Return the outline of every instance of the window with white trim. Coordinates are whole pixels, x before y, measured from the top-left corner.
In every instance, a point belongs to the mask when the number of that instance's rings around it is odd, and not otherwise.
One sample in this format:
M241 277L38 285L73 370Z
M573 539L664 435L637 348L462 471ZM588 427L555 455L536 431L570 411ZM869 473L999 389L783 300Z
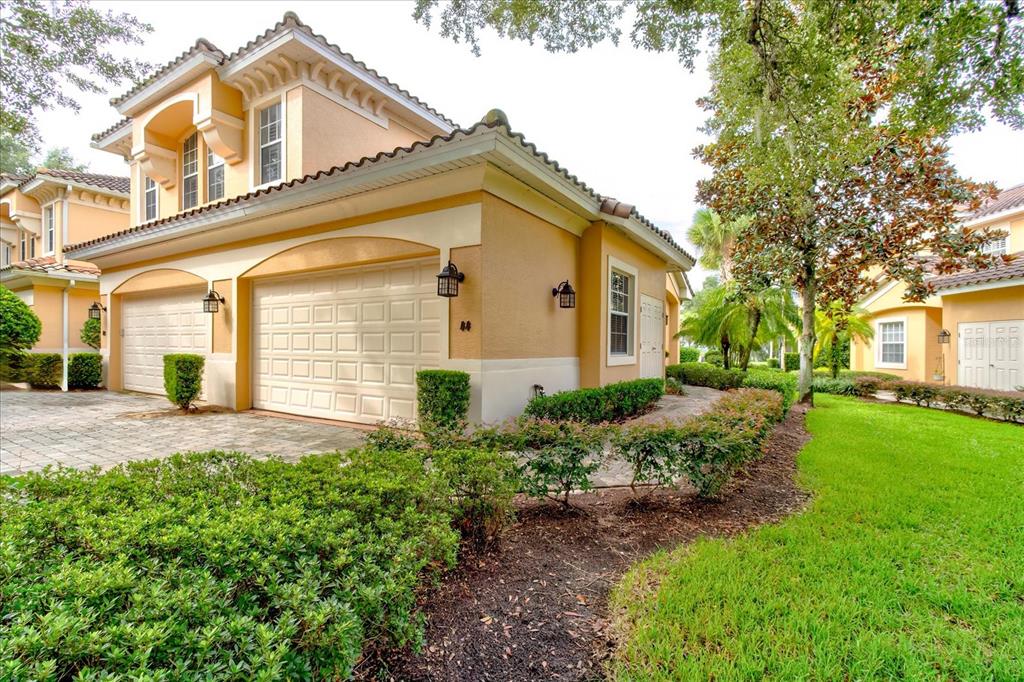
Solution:
M148 222L157 218L158 212L158 186L156 182L148 176L144 176L144 220Z
M988 255L1005 255L1007 252L1007 240L1005 234L1004 236L991 239L981 247L981 253Z
M51 205L44 208L45 244L44 252L48 255L55 253L55 223L54 206Z
M281 103L277 102L259 111L259 185L280 180L282 176L281 168L282 160Z
M906 365L906 333L904 320L879 322L878 329L879 348L878 353L879 365Z
M199 167L198 162L198 133L193 133L183 142L182 167L182 211L194 207L198 204Z
M207 147L207 201L215 201L224 198L224 160Z
M631 275L618 270L610 269L609 292L609 355L631 356L633 347L633 329L632 316L635 281Z
M28 242L29 240L29 258L36 258L36 239L30 236Z
M5 243L0 250L0 265L10 265L11 261L12 253L12 247Z
M19 254L20 252L19 261L25 261L28 256L28 241L26 233L23 230L20 234L20 242L19 247L20 249Z

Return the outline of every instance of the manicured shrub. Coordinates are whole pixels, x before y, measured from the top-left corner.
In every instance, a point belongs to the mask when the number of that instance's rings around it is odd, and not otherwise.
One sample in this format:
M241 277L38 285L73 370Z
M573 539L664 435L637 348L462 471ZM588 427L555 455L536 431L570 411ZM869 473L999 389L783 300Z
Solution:
M94 349L99 349L101 345L101 324L100 319L88 318L84 323L80 332L80 338L82 342Z
M709 387L724 390L741 386L745 375L742 371L733 369L728 370L706 363L683 363L670 366L666 369L667 376L680 380L684 384Z
M524 415L540 419L575 421L593 423L620 421L634 417L652 408L665 392L664 381L656 378L647 378L610 384L600 388L591 388L560 392L549 396L535 396L527 405Z
M168 354L163 356L164 364L164 386L167 398L173 403L185 411L190 410L201 394L205 360L203 356L192 354Z
M31 355L31 362L28 379L30 384L36 388L60 388L63 381L63 359L60 353L37 353Z
M517 464L511 455L495 450L486 450L470 448L434 451L431 455L431 466L446 483L453 497L454 522L463 537L479 547L485 546L498 538L501 531L514 517L513 499L520 486Z
M102 379L102 357L96 353L75 353L70 355L68 369L68 384L70 388L86 389L99 387Z
M860 397L873 397L885 386L885 380L872 376L855 376L851 378L854 394Z
M742 382L742 387L764 389L776 391L783 397L784 407L787 411L797 397L797 379L795 375L765 369L759 370L750 369Z
M679 363L691 362L695 362L699 361L701 352L699 348L684 346L680 346L679 353Z
M902 379L899 376L889 373L870 371L866 371L842 369L839 373L839 378L852 379L859 377L871 377L886 381L898 381ZM816 376L831 377L831 370L818 368L812 373Z
M785 364L787 370L792 370L799 369L800 365L800 354L797 352L785 352Z
M770 368L775 369L780 367L780 362L778 358L771 357L766 360L766 365Z
M451 370L432 369L419 371L416 376L417 386L418 415L421 428L447 430L461 430L466 422L470 401L470 378L468 373Z
M294 464L220 452L196 453L122 465L106 472L61 469L0 480L0 600L4 605L3 636L0 640L0 677L7 679L347 679L370 647L404 646L422 639L422 620L416 613L418 594L426 575L454 562L459 537L452 529L446 485L415 453L380 453L369 449L306 457Z
M41 324L39 318L30 307L15 294L0 284L0 381L23 381L27 379L24 372L26 361L24 355L39 339L41 332Z
M613 437L612 446L618 457L630 465L632 469L631 488L636 495L637 485L646 484L651 486L651 493L658 486L665 487L674 485L676 479L685 473L680 463L680 456L683 446L681 432L673 422L643 423L619 430Z
M978 416L987 416L1013 422L1024 422L1024 397L1021 393L923 383L907 381L872 382L866 378L857 378L858 386L867 385L875 391L882 389L890 390L899 402L910 402L922 407L944 407L948 409L973 413ZM868 395L867 388L857 395Z
M853 396L858 394L854 382L848 379L840 378L834 379L830 377L815 376L813 380L812 387L814 392L828 394Z
M411 424L392 423L379 424L375 430L368 433L365 438L366 447L382 452L407 452L416 449L421 445L421 441L416 436Z
M705 353L703 362L711 364L721 368L724 364L723 354L717 350L712 350Z
M672 377L667 377L665 381L665 393L671 395L680 395L678 396L686 395L684 384L679 379Z
M898 401L909 401L914 403L919 406L929 407L937 401L941 387L935 385L918 382L901 381L893 384L893 391Z

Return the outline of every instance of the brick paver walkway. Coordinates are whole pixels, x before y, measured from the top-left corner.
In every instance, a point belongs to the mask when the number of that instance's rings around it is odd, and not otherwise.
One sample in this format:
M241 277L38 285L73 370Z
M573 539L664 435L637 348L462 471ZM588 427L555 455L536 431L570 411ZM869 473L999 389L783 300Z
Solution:
M292 460L309 453L349 449L361 443L366 432L348 426L317 423L249 413L206 413L195 415L168 414L157 416L139 416L169 409L170 403L163 397L103 391L65 393L45 391L3 390L0 394L0 473L20 473L58 464L76 468L86 468L96 465L106 468L125 461L163 457L179 452L212 450L243 451L259 457L274 454Z

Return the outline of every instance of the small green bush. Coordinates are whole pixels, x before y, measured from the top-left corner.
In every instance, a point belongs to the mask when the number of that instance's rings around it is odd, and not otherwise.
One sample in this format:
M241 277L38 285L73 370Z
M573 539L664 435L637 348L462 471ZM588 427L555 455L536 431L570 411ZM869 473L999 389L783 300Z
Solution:
M163 356L164 364L164 385L167 398L183 410L188 411L198 399L202 391L203 372L205 361L203 356L192 354L168 354Z
M63 360L61 354L53 353L38 353L30 355L31 361L28 378L32 388L60 388L63 381Z
M766 360L766 364L768 368L776 369L780 367L780 362L778 358L771 357Z
M80 334L80 338L82 342L94 349L99 349L101 345L101 323L99 319L87 318L82 327Z
M540 419L577 421L586 423L616 422L634 417L652 408L665 392L664 381L656 378L647 378L610 384L600 388L591 388L560 392L549 396L535 396L527 405L524 415Z
M800 365L800 356L799 352L787 352L785 355L785 362L787 371L792 370L799 369Z
M717 350L712 350L705 353L703 362L714 365L721 368L724 364L723 354Z
M746 375L742 382L742 387L764 389L776 391L783 397L784 409L788 410L797 397L797 380L796 375L764 369L759 370L751 369Z
M641 423L619 431L613 436L612 446L618 457L630 465L632 469L631 488L635 495L639 484L651 485L651 493L657 487L666 487L673 486L676 480L685 473L680 464L680 456L683 446L683 440L679 429L672 421L663 423Z
M692 362L699 362L701 352L699 348L684 346L680 346L679 353L679 363Z
M859 395L857 386L852 380L843 378L834 379L830 377L815 376L812 385L813 392L827 394L852 396Z
M96 353L75 353L70 355L68 369L68 384L70 388L86 389L99 387L102 379L102 357Z
M495 450L463 449L434 451L431 455L431 462L434 469L445 481L453 496L454 522L463 537L479 547L485 546L497 539L503 529L514 517L513 499L520 486L517 464L510 455Z
M872 376L853 376L851 380L853 385L854 394L860 397L874 397L885 385L885 380Z
M29 378L25 374L25 366L28 361L24 358L25 354L39 339L41 332L41 323L34 311L19 297L4 286L0 285L0 381L23 381Z
M904 381L894 382L892 387L897 401L907 401L912 402L919 406L930 407L932 404L937 402L941 387L936 385L919 382Z
M382 452L408 452L416 449L421 446L421 441L416 435L411 423L407 425L394 422L379 425L376 429L368 433L364 439L366 447Z
M416 376L417 386L418 414L421 428L429 430L435 429L446 430L461 430L465 424L470 403L470 374L461 371L434 369L418 371Z
M741 387L745 375L742 371L733 369L728 370L706 363L683 363L670 366L666 369L666 375L688 385L703 386L724 390Z

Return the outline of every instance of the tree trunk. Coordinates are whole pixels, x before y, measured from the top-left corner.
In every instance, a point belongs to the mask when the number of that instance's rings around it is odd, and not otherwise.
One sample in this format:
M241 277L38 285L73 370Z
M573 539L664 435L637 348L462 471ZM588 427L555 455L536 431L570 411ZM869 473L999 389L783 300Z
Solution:
M786 342L784 336L780 341L779 351L780 361L780 367L784 372L789 370L790 368L787 367L786 358Z
M813 406L813 352L815 341L815 302L816 294L815 265L812 260L805 260L803 267L803 283L800 290L802 301L802 327L799 347L800 357L800 367L798 385L799 402Z
M750 335L751 341L746 347L742 349L741 360L741 370L747 371L754 342L760 323L762 314L760 308L755 307L753 311L751 326L751 333Z
M730 368L730 353L731 345L728 335L722 337L720 345L721 345L720 351L721 350L723 357L723 366L726 370Z

